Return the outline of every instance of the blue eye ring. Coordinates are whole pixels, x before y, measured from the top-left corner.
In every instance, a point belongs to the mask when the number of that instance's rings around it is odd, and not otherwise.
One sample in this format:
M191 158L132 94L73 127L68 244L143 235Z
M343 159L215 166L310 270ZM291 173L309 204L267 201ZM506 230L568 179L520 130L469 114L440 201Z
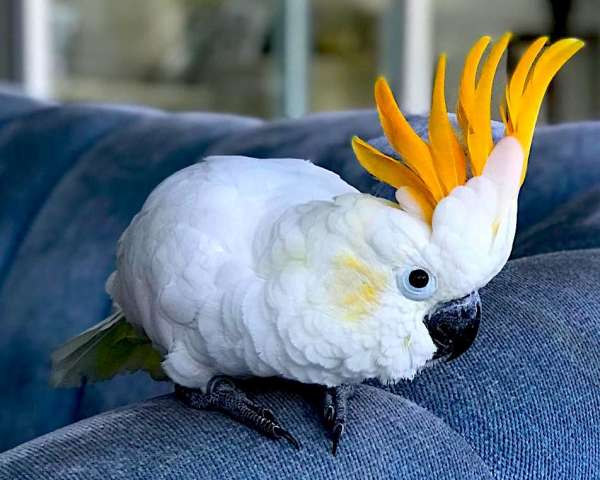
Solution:
M416 301L423 301L431 298L436 291L437 287L437 281L435 276L425 268L414 266L401 271L396 272L396 283L401 293L407 298Z

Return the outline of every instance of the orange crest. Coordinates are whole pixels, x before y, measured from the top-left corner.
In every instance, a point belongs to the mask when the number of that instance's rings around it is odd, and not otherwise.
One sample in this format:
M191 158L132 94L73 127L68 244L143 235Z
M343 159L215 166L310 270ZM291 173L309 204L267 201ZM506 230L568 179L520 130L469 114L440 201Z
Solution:
M494 146L491 122L491 106L493 83L498 64L512 36L506 32L492 48L477 79L477 72L481 59L491 40L488 36L481 37L473 46L467 56L460 81L457 114L461 135L457 135L448 118L445 97L445 55L440 55L435 76L428 130L428 143L419 137L402 114L385 79L380 76L375 85L375 98L382 127L388 142L404 161L399 161L383 153L356 136L352 141L353 150L360 164L375 177L399 190L405 198L407 194L417 205L425 218L430 221L436 205L457 186L465 184L468 178L467 163L472 177L481 175L488 157ZM544 49L549 38L541 37L532 43L520 59L505 89L505 105L500 105L500 112L505 128L505 134L518 138L524 152L522 182L526 178L527 160L539 111L549 83L560 69L583 45L582 41L572 38L560 40Z

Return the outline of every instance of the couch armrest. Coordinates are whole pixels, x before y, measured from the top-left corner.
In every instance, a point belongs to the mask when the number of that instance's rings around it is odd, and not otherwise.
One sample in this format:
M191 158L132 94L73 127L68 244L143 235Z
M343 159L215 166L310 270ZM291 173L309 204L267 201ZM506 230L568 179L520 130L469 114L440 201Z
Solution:
M509 261L503 271L481 290L483 316L478 336L472 347L458 359L450 363L440 362L423 371L411 382L401 382L390 388L397 394L411 400L436 415L462 435L492 469L497 479L594 479L600 471L600 431L597 413L600 409L600 336L597 331L600 320L600 297L599 292L600 248L574 251L550 253ZM596 215L596 236L600 231L600 222Z
M19 446L0 455L0 477L41 479L170 478L241 478L313 479L330 478L394 478L427 480L492 478L487 468L466 442L440 419L413 403L377 388L362 385L353 400L348 427L336 457L330 454L331 443L326 437L319 416L319 407L306 387L298 391L297 387L277 384L277 389L261 388L256 395L263 404L272 406L281 421L302 442L302 449L297 451L284 441L270 440L216 412L197 411L184 406L170 395L111 411L79 422Z

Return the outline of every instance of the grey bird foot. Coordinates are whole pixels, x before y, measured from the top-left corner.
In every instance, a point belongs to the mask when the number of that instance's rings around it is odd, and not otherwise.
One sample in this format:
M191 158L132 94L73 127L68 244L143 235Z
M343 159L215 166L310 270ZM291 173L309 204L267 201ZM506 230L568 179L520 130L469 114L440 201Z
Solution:
M323 408L323 414L325 425L329 432L332 438L332 453L335 457L342 436L346 427L348 408L348 402L353 396L355 392L355 385L339 385L341 386L330 388L326 388L324 393Z
M203 393L199 390L175 385L175 396L187 406L201 410L214 410L219 411L250 427L269 438L278 439L282 438L286 440L296 448L300 450L300 444L292 434L281 426L272 411L259 405L250 399L234 382L231 378L224 376L217 376L212 378L207 387L207 392Z

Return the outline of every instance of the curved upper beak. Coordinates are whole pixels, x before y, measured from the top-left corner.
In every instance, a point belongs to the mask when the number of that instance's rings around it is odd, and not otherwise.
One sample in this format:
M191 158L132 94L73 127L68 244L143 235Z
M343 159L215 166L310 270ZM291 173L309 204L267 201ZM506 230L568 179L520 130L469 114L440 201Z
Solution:
M474 291L465 297L438 305L433 312L423 320L437 348L434 358L446 357L447 362L457 358L469 348L476 338L481 318L481 302L478 292Z

